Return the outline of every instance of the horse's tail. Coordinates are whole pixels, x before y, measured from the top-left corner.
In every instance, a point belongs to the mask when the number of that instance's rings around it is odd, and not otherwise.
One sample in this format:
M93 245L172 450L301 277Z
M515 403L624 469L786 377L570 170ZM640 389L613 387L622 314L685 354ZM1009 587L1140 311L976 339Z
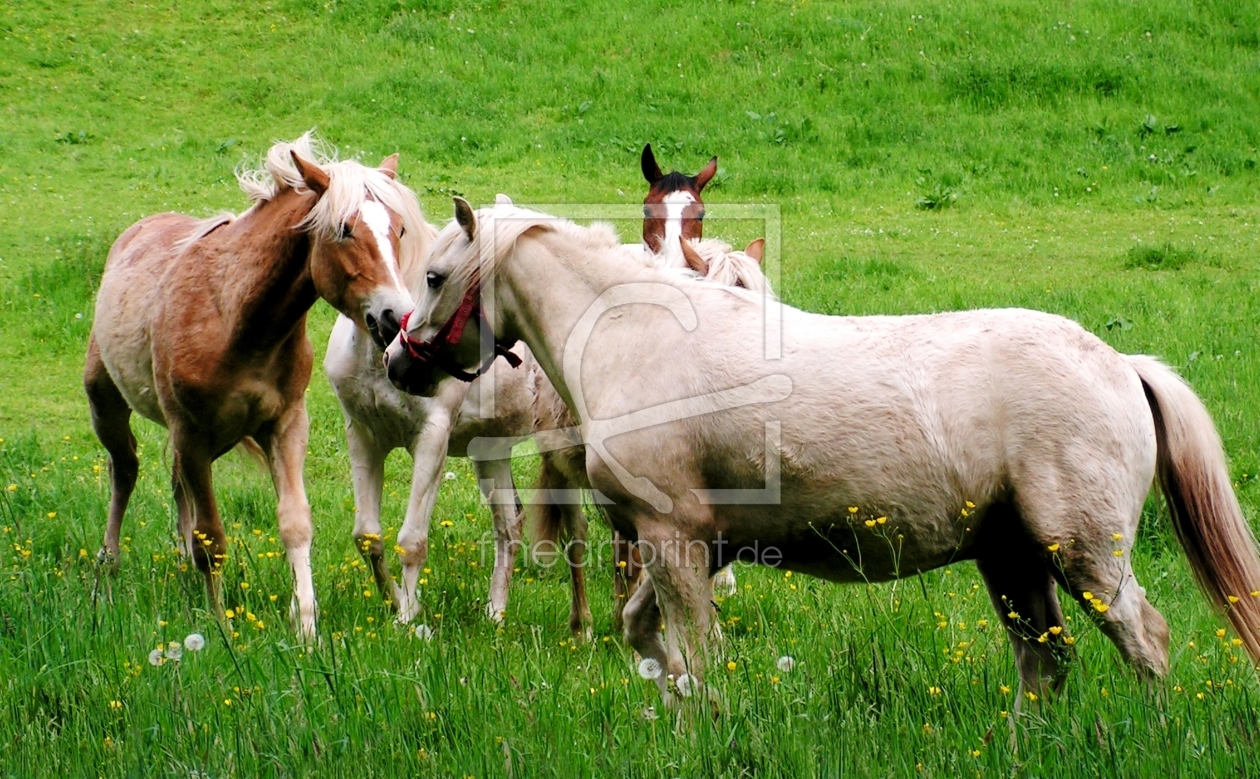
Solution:
M244 453L257 465L265 470L269 470L269 462L266 454L262 448L253 437L246 436L240 440L236 448Z
M1203 403L1185 381L1158 360L1144 356L1127 357L1140 378L1154 419L1157 439L1157 474L1171 514L1174 531L1188 558L1194 576L1214 607L1224 613L1255 662L1260 662L1260 560L1254 538L1231 486L1224 451L1215 425Z
M530 541L530 558L541 564L547 564L559 550L566 539L562 537L567 529L561 507L552 497L552 490L565 488L570 485L555 461L556 452L544 452L541 457L541 465L536 485L535 496L527 510L525 532Z

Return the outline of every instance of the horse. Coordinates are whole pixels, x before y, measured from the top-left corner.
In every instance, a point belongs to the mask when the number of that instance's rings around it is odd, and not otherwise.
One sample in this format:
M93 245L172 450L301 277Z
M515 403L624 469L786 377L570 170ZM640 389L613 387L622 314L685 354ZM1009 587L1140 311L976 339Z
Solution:
M1062 586L1143 678L1167 673L1170 630L1135 577L1130 558L1144 502L1157 476L1180 543L1205 597L1230 621L1253 660L1260 658L1260 587L1260 555L1232 488L1220 438L1203 403L1185 381L1155 357L1122 355L1070 319L1023 309L978 310L927 315L834 317L807 313L736 290L646 269L622 255L611 232L504 205L478 212L456 198L455 220L437 236L427 267L428 288L397 340L386 351L387 373L411 392L431 392L436 359L468 366L478 362L483 338L502 349L523 340L581 425L589 482L613 502L604 507L611 523L643 550L648 579L626 606L625 636L669 703L702 690L710 624L709 575L733 556L839 582L880 582L918 574L963 560L975 560L1014 650L1021 693L1045 696L1062 688L1072 644L1057 595ZM457 340L433 338L467 311L463 301L479 298L480 313ZM430 360L418 365L402 339L429 346ZM768 342L767 321L781 336Z
M585 452L582 446L572 446L565 433L577 428L578 422L552 387L541 369L535 368L534 430L541 461L536 486L536 499L530 504L531 514L526 524L535 547L564 545L570 568L573 591L573 610L570 617L571 626L581 621L584 607L588 623L582 555L587 542L587 520L574 499L583 489L590 490L585 471ZM744 251L735 251L726 243L716 240L681 240L677 256L683 264L674 268L725 286L747 289L773 297L768 281L761 271L765 240L760 238L750 243ZM612 618L614 631L622 632L624 607L639 585L642 563L637 550L613 530L614 604ZM732 566L727 564L713 576L714 594L728 597L736 593L737 585ZM658 257L652 267L670 267Z
M423 398L400 392L387 379L382 362L382 346L354 319L341 315L331 331L323 367L344 415L355 502L354 541L371 572L381 597L397 611L397 622L408 623L421 611L417 591L421 570L427 561L429 529L446 456L466 457L469 442L477 438L527 437L531 430L533 395L529 379L533 362L524 346L514 352L524 370L516 370L506 361L498 360L472 382L446 381L435 397ZM502 621L506 610L509 584L520 543L520 518L508 447L494 459L478 458L473 461L479 487L491 508L495 558L486 610L491 620ZM411 485L406 513L396 542L402 565L402 585L397 584L387 570L380 520L385 460L393 449L406 449L413 461ZM410 296L418 295L425 275L422 261L400 269ZM438 231L421 220L419 244L421 257ZM482 408L483 389L494 400L491 408Z
M641 171L650 189L644 200L644 219L642 231L642 243L646 252L663 259L665 266L677 266L683 262L680 250L680 242L703 238L704 205L700 194L717 172L717 159L715 155L697 175L691 177L676 170L663 174L648 143L641 153Z
M290 616L303 639L315 637L316 603L311 574L310 549L313 531L302 475L309 427L304 397L314 355L306 333L306 313L320 297L386 345L414 304L398 277L396 256L405 268L418 262L422 223L416 196L396 180L397 154L386 158L378 168L335 159L321 150L308 133L292 142L275 143L267 152L264 169L241 171L237 179L253 204L245 213L201 219L175 213L158 214L136 222L117 239L109 252L97 297L84 374L93 427L109 456L112 495L100 561L112 572L118 568L120 526L138 474L137 446L129 422L133 411L168 428L173 459L172 476L181 551L192 556L204 578L211 607L221 615L220 569L228 549L212 486L212 462L241 443L267 462L278 498L277 519L295 582Z

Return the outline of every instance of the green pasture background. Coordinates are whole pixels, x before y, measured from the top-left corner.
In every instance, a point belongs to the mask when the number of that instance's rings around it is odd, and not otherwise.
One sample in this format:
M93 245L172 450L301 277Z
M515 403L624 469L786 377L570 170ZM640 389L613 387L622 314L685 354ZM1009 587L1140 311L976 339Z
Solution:
M523 203L638 203L644 191L637 154L650 141L663 167L695 172L714 153L721 161L706 202L778 205L783 216L777 290L793 306L836 314L913 313L1013 304L1071 316L1121 351L1158 354L1190 379L1217 419L1245 511L1254 524L1260 504L1260 199L1260 4L1238 1L1068 2L458 2L403 0L152 3L15 0L0 8L0 776L216 777L233 776L1254 776L1260 695L1254 671L1195 589L1157 500L1150 501L1134 563L1174 633L1170 678L1143 685L1073 606L1067 609L1079 652L1065 695L1018 718L1019 749L1011 747L1014 664L972 566L964 564L895 585L843 588L767 570L739 569L741 592L720 604L727 637L711 675L729 711L678 728L609 626L608 559L589 572L596 623L592 644L568 640L566 573L521 563L506 624L497 630L483 619L489 522L466 462L452 460L439 504L421 620L436 631L428 643L392 625L349 541L353 507L339 411L321 375L310 388L313 425L307 476L317 529L315 560L322 642L310 654L294 646L286 621L291 579L274 538L274 499L265 476L231 456L215 472L232 544L227 582L234 626L222 629L205 613L200 581L176 556L162 431L137 421L145 465L126 525L122 573L99 581L94 564L108 498L103 452L92 435L79 382L95 287L111 240L137 218L168 209L203 215L246 207L232 171L312 127L343 154L374 162L394 151L432 222L448 219L452 193L483 203L502 191ZM394 534L406 499L408 463L400 454L390 464L385 523ZM149 651L199 630L206 650L151 667ZM710 219L707 234L742 243L760 234L758 225ZM310 320L319 354L334 314L320 302ZM528 485L535 464L522 457L517 478Z

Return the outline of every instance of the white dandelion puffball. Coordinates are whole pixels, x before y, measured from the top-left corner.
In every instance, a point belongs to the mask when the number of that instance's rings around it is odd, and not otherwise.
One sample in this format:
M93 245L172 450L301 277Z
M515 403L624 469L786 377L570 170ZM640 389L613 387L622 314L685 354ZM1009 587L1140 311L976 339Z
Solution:
M682 674L676 681L676 685L679 695L684 698L690 697L694 692L698 683L692 675L688 674Z
M148 656L149 664L155 666L160 666L165 660L163 649L158 648L151 651Z
M456 473L448 471L444 475L444 480L449 481L456 479Z
M643 658L638 666L638 673L643 679L652 680L659 678L662 672L662 668L659 662L652 658Z
M659 717L654 706L648 706L643 710L642 715L645 720L652 721L659 719Z
M206 640L202 634L194 632L188 635L183 642L184 648L192 652L197 652L202 650L205 646Z
M776 665L779 671L786 673L790 672L795 668L796 662L792 656L784 655L777 659Z
M179 642L172 641L168 643L164 653L167 660L178 661L182 658L183 648Z
M425 641L431 640L434 634L433 630L426 624L418 624L413 627L413 635L418 638Z

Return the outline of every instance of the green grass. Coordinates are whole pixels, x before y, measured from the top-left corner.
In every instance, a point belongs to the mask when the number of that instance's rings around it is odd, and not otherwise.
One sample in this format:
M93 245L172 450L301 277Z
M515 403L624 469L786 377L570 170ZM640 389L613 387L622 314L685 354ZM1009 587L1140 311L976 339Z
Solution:
M565 572L522 564L502 631L481 617L488 563L476 543L490 528L466 462L453 460L438 504L423 620L437 631L428 643L392 626L350 544L352 502L340 415L324 380L313 381L308 486L317 526L315 561L323 641L311 654L296 648L286 624L290 574L277 553L269 480L231 456L216 469L218 495L233 540L226 583L239 637L222 634L205 612L199 579L173 554L173 522L162 431L137 422L143 461L119 577L99 582L93 565L109 494L79 383L95 285L110 241L139 216L173 208L201 215L245 205L230 174L242 160L314 126L343 150L374 161L395 150L433 222L447 219L452 192L483 203L502 190L521 202L636 203L643 194L636 155L649 140L663 165L693 171L714 153L722 160L708 202L779 204L783 229L777 288L790 304L831 314L904 313L1014 304L1069 315L1122 351L1158 354L1190 379L1217 419L1247 516L1260 508L1260 204L1260 6L1245 1L1039 4L962 2L931 8L909 3L477 3L436 0L231 3L23 2L0 7L0 644L0 776L913 776L1203 776L1255 774L1260 685L1195 589L1164 517L1152 500L1133 563L1174 634L1171 676L1151 686L1136 681L1107 641L1069 606L1079 652L1064 698L1021 718L1018 753L1008 743L1015 670L972 566L962 565L894 585L844 588L764 569L740 569L741 593L721 604L727 637L714 674L730 713L683 729L642 715L659 701L610 627L607 568L590 572L597 638L590 646L568 642ZM392 535L404 510L407 464L399 455L389 463L385 519ZM154 668L148 652L198 630L208 648ZM740 243L761 234L757 224L711 219L707 232ZM310 320L319 352L333 316L321 303ZM527 484L535 464L522 458L517 476ZM787 653L798 663L790 674L774 666Z

